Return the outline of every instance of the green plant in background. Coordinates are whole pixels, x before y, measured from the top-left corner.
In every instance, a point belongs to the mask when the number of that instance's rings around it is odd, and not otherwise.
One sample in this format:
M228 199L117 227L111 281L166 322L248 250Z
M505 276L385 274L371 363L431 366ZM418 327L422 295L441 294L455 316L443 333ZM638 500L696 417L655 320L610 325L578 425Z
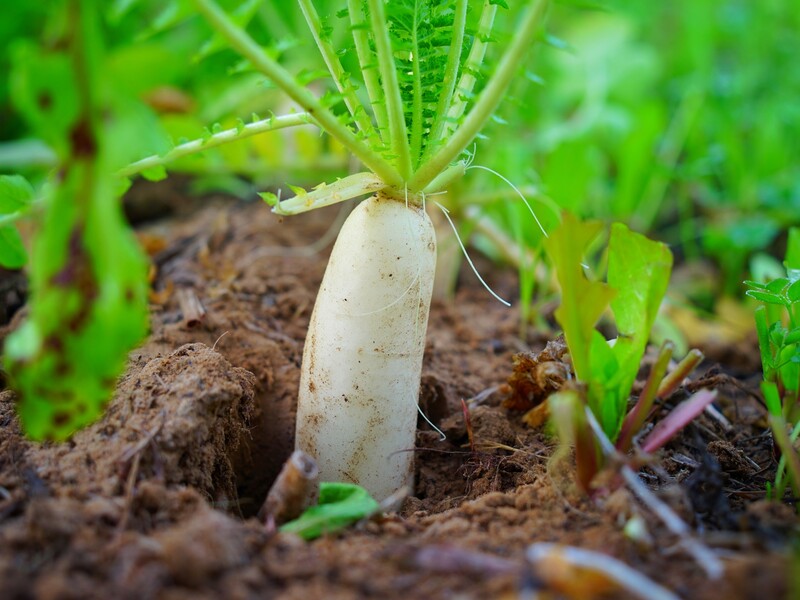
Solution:
M502 122L493 122L484 134L503 143L486 143L480 153L481 163L513 176L515 183L533 185L539 197L546 197L582 218L622 220L638 231L658 236L689 261L712 258L722 274L713 291L739 296L744 272L751 258L768 249L782 229L800 224L800 171L795 157L800 155L800 104L796 100L800 82L800 68L796 60L796 33L800 27L800 14L789 1L748 2L739 0L679 0L670 3L606 0L603 11L578 9L571 3L557 3L550 18L567 51L541 51L535 70L513 84ZM489 189L497 187L487 174L474 174L476 186ZM487 211L500 223L507 208L498 205ZM534 225L522 223L530 242L537 239ZM775 72L781 72L781 85L775 85ZM548 93L539 93L544 81Z
M139 134L133 129L109 124L110 89L103 85L100 69L103 53L96 6L88 0L73 0L64 3L58 30L52 33L61 43L49 48L25 47L12 81L14 99L31 130L47 142L57 158L57 168L43 191L43 221L33 249L29 275L32 294L29 317L5 342L5 367L18 394L18 409L24 429L34 439L62 440L100 415L126 362L128 351L145 336L147 325L147 299L146 260L123 219L118 199L122 189L110 169L124 145ZM0 204L4 213L23 210L31 203L32 189L19 176L0 179ZM5 226L3 257L17 241Z
M759 301L761 305L754 311L764 378L761 387L769 414L769 420L775 441L782 454L775 483L774 496L782 498L787 482L785 475L788 470L789 480L796 494L800 496L800 458L792 445L800 434L800 406L798 402L800 395L800 228L790 228L785 261L786 275L766 283L747 281L747 295Z
M160 155L191 140L202 140L219 130L236 129L240 122L262 122L268 120L258 116L286 110L284 95L244 62L217 37L209 40L207 28L189 3L138 0L114 2L104 9L100 23L104 45L102 72L116 113L139 125L139 135L117 150L125 158L113 166L118 168L149 155ZM169 163L172 171L192 174L191 190L218 189L253 198L255 186L272 185L286 178L305 181L310 173L343 174L347 166L348 153L329 138L320 136L315 127L296 128L290 136L280 132L263 132L239 144L222 146L208 145L205 152L186 155ZM58 36L59 0L48 10L21 3L9 5L0 33L0 67L11 76L0 81L0 171L8 170L27 175L36 188L55 165L56 157L37 131L18 117L16 73L23 71L31 48L51 46ZM319 70L309 69L308 52L300 38L306 27L296 4L253 1L243 3L229 2L240 24L249 26L270 55L296 64L307 80L318 82ZM323 0L316 3L327 9L339 3ZM157 179L158 171L144 173Z
M9 269L17 269L23 267L29 259L19 232L14 223L28 214L33 204L35 193L33 188L27 180L20 176L14 176L0 175L0 265Z
M607 437L624 453L631 448L634 436L644 423L656 398L668 396L703 357L694 350L667 377L667 368L672 355L672 346L665 343L634 408L628 412L628 400L642 361L653 323L667 288L672 264L672 255L664 244L652 241L620 224L612 225L608 248L608 283L588 279L582 262L585 251L603 228L598 222L579 222L567 213L561 225L544 243L556 271L561 291L561 305L556 311L556 319L563 329L576 379L578 384L551 396L548 401L562 439L575 444L579 484L589 492L594 477L602 466L601 455L584 413L584 404L592 411ZM664 429L656 429L641 447L646 451L652 451L663 445L676 430L701 411L715 396L704 391L686 402ZM619 334L610 343L594 326L609 306Z

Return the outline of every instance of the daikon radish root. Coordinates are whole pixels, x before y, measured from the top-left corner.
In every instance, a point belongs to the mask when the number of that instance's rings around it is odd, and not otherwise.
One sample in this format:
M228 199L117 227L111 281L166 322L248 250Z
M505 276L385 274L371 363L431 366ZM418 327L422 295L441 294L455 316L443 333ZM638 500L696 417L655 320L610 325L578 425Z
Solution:
M359 483L380 502L404 485L412 485L414 448L420 375L435 267L436 250L433 226L423 209L379 194L359 204L345 222L334 247L313 312L304 350L298 405L296 435L297 447L318 460L321 480Z

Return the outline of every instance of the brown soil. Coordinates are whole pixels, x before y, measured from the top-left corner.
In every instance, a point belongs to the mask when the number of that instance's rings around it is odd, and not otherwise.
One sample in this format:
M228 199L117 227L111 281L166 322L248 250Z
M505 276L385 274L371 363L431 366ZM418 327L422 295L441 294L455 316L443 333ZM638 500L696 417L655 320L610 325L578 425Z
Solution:
M174 220L141 227L142 238L154 254L152 336L134 353L106 417L65 444L31 444L20 435L10 390L0 394L0 587L2 598L480 598L510 598L555 590L556 579L579 578L560 593L567 598L598 598L603 586L579 586L586 573L534 574L523 558L526 547L536 542L558 542L611 554L685 598L790 598L791 543L799 523L791 506L763 501L765 485L774 474L775 460L760 404L719 366L698 370L720 394L716 404L730 424L702 415L641 476L692 526L693 532L723 560L726 575L711 581L672 533L623 487L591 500L575 490L570 457L554 458L555 444L543 431L523 425L520 413L502 407L503 394L490 392L509 378L514 353L542 349L546 338L518 339L518 312L495 303L464 270L455 299L433 302L421 392L421 405L448 437L444 442L424 423L418 433L416 490L399 511L309 543L288 535L270 533L254 516L293 445L294 408L304 334L326 257L307 250L337 218L334 209L280 222L262 206L216 204ZM515 275L483 265L483 273L507 298L515 295ZM622 528L635 515L646 525L648 536L631 539ZM474 449L470 448L460 400L477 399L469 403ZM632 597L624 591L610 591L610 597ZM207 311L202 319L194 299Z

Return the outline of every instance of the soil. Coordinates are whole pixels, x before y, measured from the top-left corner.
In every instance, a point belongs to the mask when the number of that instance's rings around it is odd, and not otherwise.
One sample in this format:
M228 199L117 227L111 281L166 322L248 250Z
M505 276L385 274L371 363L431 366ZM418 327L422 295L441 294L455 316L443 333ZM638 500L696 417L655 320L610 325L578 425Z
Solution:
M119 598L513 598L517 597L634 598L590 570L534 570L525 560L525 549L536 542L567 544L612 555L685 599L792 598L800 591L789 582L798 520L791 504L765 501L765 486L775 476L776 460L757 393L757 353L751 340L726 364L706 362L697 371L689 388L712 387L718 391L718 419L704 413L640 473L643 481L690 525L691 536L709 547L726 568L720 580L710 578L680 540L623 485L610 476L608 490L590 499L575 488L573 464L544 429L524 425L521 411L503 407L514 354L544 349L550 333L519 335L519 312L496 303L464 269L454 298L433 302L421 389L421 407L447 435L446 441L420 420L416 451L416 488L398 510L311 542L270 530L254 516L292 447L296 394L305 331L326 260L314 246L338 220L336 208L282 221L261 205L208 200L200 209L182 199L174 215L148 213L138 232L153 259L151 337L134 352L105 417L64 444L34 444L20 434L11 390L0 393L0 591L4 599ZM502 296L515 297L515 273L483 263L482 273ZM164 190L142 185L134 193L156 205ZM664 403L661 414L688 394L685 388ZM730 365L751 365L749 372L733 371ZM466 401L471 427L466 426L462 400Z

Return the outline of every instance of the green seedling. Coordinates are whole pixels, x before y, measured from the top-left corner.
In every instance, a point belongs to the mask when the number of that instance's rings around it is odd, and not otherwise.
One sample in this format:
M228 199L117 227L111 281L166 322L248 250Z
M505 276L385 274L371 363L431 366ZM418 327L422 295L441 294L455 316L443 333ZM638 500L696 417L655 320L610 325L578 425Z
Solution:
M9 269L15 269L20 268L26 264L28 256L23 244L21 236L14 223L29 212L34 200L34 191L29 182L19 175L12 176L0 175L0 265Z
M800 388L800 228L790 228L785 261L786 275L766 283L746 281L748 288L746 294L762 303L754 312L763 372L762 392L770 417L770 424L776 443L782 454L774 489L775 497L782 497L786 484L784 473L788 471L790 481L795 491L800 490L800 460L792 445L800 433L800 407L798 403Z
M667 287L672 263L671 253L663 243L651 241L620 224L613 224L608 249L608 283L592 281L587 277L582 261L587 248L603 227L598 223L581 223L567 213L562 224L544 243L556 271L562 294L562 300L555 317L563 329L578 384L548 398L557 428L562 438L575 445L579 483L584 490L590 491L593 479L602 466L602 457L583 411L584 404L592 411L606 435L622 453L631 448L634 437L644 423L656 399L668 396L703 358L699 352L693 351L667 376L667 367L672 355L672 345L664 345L636 404L629 412L627 406L656 315ZM654 451L713 400L714 394L701 392L675 409L675 415L641 445L648 451ZM599 318L610 305L619 335L609 342L595 327Z
M306 540L311 540L326 534L334 533L343 529L358 521L368 518L380 511L380 504L370 496L364 488L353 484L344 483L322 482L320 486L320 493L317 505L306 510L300 517L281 526L279 531L296 534Z

